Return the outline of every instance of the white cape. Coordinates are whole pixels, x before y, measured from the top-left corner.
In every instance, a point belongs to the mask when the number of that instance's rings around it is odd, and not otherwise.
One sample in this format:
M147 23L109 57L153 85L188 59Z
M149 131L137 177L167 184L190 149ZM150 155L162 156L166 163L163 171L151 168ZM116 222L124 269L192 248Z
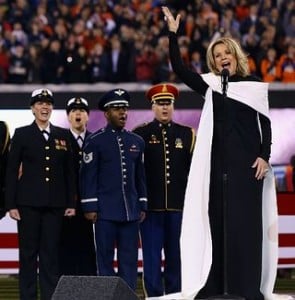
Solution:
M182 291L178 293L166 295L159 297L152 297L146 299L193 299L205 284L209 273L212 261L212 245L208 212L209 191L211 156L211 150L213 130L213 114L212 91L216 91L221 93L220 77L212 74L212 73L201 75L209 86L205 97L205 101L197 133L197 145L194 151L188 181L185 198L182 227L180 241L182 269ZM263 191L263 256L261 282L261 290L266 300L271 300L276 298L273 292L276 276L278 255L278 220L276 196L274 176L272 170L270 170L264 180ZM265 116L269 117L268 96L268 84L259 82L245 81L243 82L229 82L227 93L228 97L246 104Z

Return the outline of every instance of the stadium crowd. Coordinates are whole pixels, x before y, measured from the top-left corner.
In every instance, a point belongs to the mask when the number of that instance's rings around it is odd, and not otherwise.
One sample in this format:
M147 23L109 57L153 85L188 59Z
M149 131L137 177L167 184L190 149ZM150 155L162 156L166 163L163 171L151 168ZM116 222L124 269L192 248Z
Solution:
M210 41L220 36L231 36L239 40L244 49L249 55L249 65L252 73L268 82L295 82L295 0L263 0L259 1L235 0L184 0L180 1L174 0L54 0L18 0L12 1L0 0L0 83L56 83L133 82L155 83L164 81L179 82L171 68L168 52L167 28L161 10L161 5L165 4L181 14L181 23L179 37L179 42L183 59L192 69L199 73L206 72L205 53Z

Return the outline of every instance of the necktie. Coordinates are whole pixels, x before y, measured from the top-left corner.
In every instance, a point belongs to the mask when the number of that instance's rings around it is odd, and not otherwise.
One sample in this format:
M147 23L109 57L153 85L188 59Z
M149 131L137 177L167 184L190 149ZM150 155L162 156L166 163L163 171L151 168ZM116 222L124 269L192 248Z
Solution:
M45 130L42 130L42 133L45 139L48 140L49 138L49 132Z
M80 136L77 137L77 141L78 143L80 148L82 148L83 144L83 138Z

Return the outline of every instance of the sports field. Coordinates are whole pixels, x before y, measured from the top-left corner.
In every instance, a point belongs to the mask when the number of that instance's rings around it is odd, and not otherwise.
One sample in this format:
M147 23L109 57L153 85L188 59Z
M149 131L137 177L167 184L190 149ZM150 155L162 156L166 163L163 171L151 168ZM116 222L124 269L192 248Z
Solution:
M17 276L7 276L1 275L0 278L0 300L17 300L19 299L18 290L18 280ZM276 282L275 291L278 293L293 295L294 299L295 299L295 270L293 270L293 274L292 274L286 278L278 278ZM141 277L140 276L138 280L138 284L137 295L138 295L140 299L144 299L141 281Z

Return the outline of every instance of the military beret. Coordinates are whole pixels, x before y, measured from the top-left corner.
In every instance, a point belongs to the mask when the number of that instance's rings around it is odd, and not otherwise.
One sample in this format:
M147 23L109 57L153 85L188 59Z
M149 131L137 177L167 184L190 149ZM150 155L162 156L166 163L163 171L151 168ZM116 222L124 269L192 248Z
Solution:
M106 111L108 108L113 107L129 107L130 96L128 92L124 89L118 88L119 89L114 89L104 94L100 99L98 104L98 108L103 111Z
M84 109L88 114L89 112L89 108L87 100L81 97L78 97L74 98L70 98L72 99L68 100L66 110L67 114L69 114L72 109Z
M39 101L43 101L48 102L52 104L54 103L53 94L49 89L45 88L44 89L40 88L42 89L37 89L32 92L30 102L30 106L34 105L35 103Z
M168 83L163 83L152 86L146 93L146 98L153 103L161 101L169 101L174 102L174 100L176 100L179 95L179 91L176 86L173 85Z

